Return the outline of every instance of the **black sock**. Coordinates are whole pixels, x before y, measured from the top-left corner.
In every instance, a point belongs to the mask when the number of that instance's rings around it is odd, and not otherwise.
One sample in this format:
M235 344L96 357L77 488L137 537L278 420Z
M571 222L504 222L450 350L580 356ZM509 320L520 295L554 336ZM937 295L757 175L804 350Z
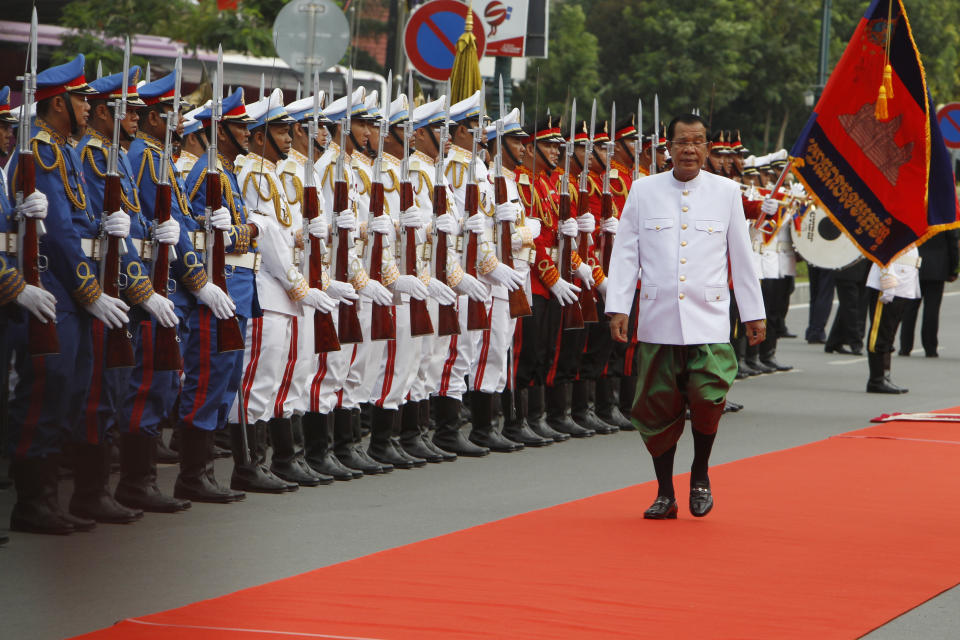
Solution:
M658 496L673 498L675 497L673 482L672 480L674 459L676 451L676 445L675 445L659 456L653 458L654 467L659 486L658 491Z
M705 434L700 432L693 428L692 430L694 445L694 456L691 471L691 484L701 482L709 483L708 470L710 453L717 433Z

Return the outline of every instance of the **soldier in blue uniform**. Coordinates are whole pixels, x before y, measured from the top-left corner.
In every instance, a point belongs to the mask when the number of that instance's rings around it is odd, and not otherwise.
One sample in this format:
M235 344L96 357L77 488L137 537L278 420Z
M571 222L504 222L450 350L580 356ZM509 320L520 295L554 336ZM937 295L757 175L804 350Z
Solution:
M126 325L128 307L122 300L105 295L96 276L96 263L91 258L93 239L100 235L100 222L89 212L79 155L69 142L69 137L83 133L90 112L85 96L95 93L87 84L83 75L84 59L81 54L71 62L41 72L37 77L36 120L31 132L31 145L36 166L36 188L48 197L47 233L40 240L40 252L47 267L42 274L42 285L56 297L60 353L41 357L29 356L25 322L14 323L6 333L15 357L18 380L10 401L10 439L8 447L13 456L11 470L18 496L11 517L12 530L62 534L91 529L95 521L62 511L57 500L58 457L76 417L80 415L92 368L91 321L96 318L113 329ZM20 157L16 152L7 169L12 191L16 189ZM123 222L105 225L108 232L123 233Z
M242 374L243 350L217 353L217 319L210 307L201 303L187 319L188 333L185 354L185 375L180 399L179 424L181 431L181 469L175 487L175 497L206 502L231 502L244 499L245 493L219 486L213 474L213 452L214 432L225 428L230 408L236 400ZM210 224L216 231L225 233L226 269L228 293L236 306L235 313L240 323L241 333L245 332L247 319L261 315L255 281L258 260L255 239L258 229L247 221L247 213L237 180L234 160L238 155L247 153L248 125L255 121L246 114L241 88L222 101L223 119L218 127L216 140L224 206L211 213ZM205 212L208 160L205 154L197 162L186 178L185 186L194 216L185 222L191 231L201 230ZM208 108L194 117L208 127L213 114Z

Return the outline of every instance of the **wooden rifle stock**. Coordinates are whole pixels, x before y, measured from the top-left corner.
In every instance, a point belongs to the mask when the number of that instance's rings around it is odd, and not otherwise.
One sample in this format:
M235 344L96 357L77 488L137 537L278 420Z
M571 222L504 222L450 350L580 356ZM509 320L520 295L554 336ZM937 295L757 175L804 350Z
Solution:
M153 363L154 370L163 371L173 371L182 369L182 359L176 327L163 327L158 323L155 328ZM169 274L170 254L171 245L157 244L157 249L153 264L152 283L155 293L167 298ZM155 224L160 224L170 219L172 189L170 184L159 184L157 187L154 214Z
M225 319L217 319L217 353L242 350L244 346L244 338L240 330L238 319L235 315ZM225 255L226 249L222 231L214 229L212 234L213 238L212 247L207 247L212 261L210 277L214 285L220 288L224 293L229 295L226 283L225 268ZM206 177L206 205L211 213L222 206L221 180L220 173L215 167L208 167Z
M574 282L572 263L573 239L558 233L560 245L560 277L570 283ZM562 307L563 329L581 329L584 325L582 310L578 299L572 303ZM559 211L559 220L568 220L571 216L571 197L569 191L560 194Z
M409 302L411 336L432 335L434 331L425 300L418 300L411 296ZM417 266L417 247L416 228L404 228L404 240L405 244L404 253L405 263L404 268L405 274L418 277ZM405 211L413 206L413 195L412 182L402 182L400 186L401 211Z
M604 274L609 274L610 264L612 254L614 239L614 234L603 231L600 236L600 245L601 263ZM606 220L613 217L613 201L611 192L602 194L602 219Z
M27 284L42 288L39 264L39 243L38 222L35 218L21 217L16 224L23 225L22 260L22 275ZM31 356L59 354L59 343L55 322L43 322L28 312L28 350ZM19 183L18 188L24 199L35 191L35 168L33 153L20 154L17 170Z
M355 344L363 341L362 330L356 304L347 304L341 301L338 311L338 328L337 333L341 344ZM335 258L335 279L344 282L349 281L349 259L350 231L346 229L338 229L337 252ZM339 212L346 210L349 206L348 197L348 189L346 181L337 181L334 185L334 211Z
M533 315L523 286L508 292L509 309L510 317L515 318ZM500 223L500 262L513 270L514 265L512 253L512 223L504 221ZM495 195L495 201L498 205L507 202L506 181L502 175L494 179Z
M135 366L135 357L131 337L126 326L107 330L105 366L106 369ZM120 258L121 254L120 246L124 239L107 234L105 256L101 276L101 285L104 294L115 298L119 297ZM104 206L104 216L120 209L121 176L108 174L105 179Z
M469 297L468 302L467 326L468 330L490 330L490 322L485 305L482 301L476 301ZM479 250L477 233L467 232L467 243L465 255L466 273L477 278L477 262ZM477 213L479 202L479 193L477 184L467 184L465 194L465 212L468 217Z
M331 313L314 310L314 347L315 353L326 353L340 350L340 344L334 322ZM310 247L308 273L308 283L311 288L322 289L322 272L323 268L320 238L309 237ZM310 221L319 215L319 204L316 186L306 186L303 191L303 216ZM308 165L305 170L312 170Z
M595 295L593 289L589 289L581 282L580 305L584 322L589 323L598 322L599 319ZM579 234L578 241L578 252L582 260L586 263L586 257L589 251L590 234L584 232ZM578 198L577 215L578 218L588 212L587 210L588 192L580 190Z
M371 327L371 340L390 340L396 338L396 326L395 307L391 305L381 305L375 302L372 306ZM369 277L382 283L383 277L382 269L383 255L383 235L378 233L372 233L370 268ZM384 215L384 188L382 182L374 182L371 187L370 211L375 218Z
M439 306L437 336L459 335L460 331L456 304ZM437 231L437 239L435 277L446 285L448 279L447 266L448 249L446 232ZM435 215L440 216L447 212L446 186L439 184L434 186L434 195L433 202Z

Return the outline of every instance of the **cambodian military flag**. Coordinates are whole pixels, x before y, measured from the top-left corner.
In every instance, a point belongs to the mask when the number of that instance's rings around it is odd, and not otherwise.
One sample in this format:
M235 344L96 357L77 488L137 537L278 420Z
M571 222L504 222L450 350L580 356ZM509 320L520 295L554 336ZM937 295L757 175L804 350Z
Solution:
M960 226L960 216L950 159L937 124L918 51L901 0L874 0L866 11L793 150L793 173L868 258L883 266L914 243L919 243L946 228Z

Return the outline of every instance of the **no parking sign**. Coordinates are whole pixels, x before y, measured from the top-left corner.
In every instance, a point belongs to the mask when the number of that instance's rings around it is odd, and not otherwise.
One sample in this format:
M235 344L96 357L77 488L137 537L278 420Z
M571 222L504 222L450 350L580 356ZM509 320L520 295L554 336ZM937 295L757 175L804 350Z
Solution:
M435 81L444 81L448 79L452 68L456 52L456 42L463 33L468 9L467 5L457 0L434 0L418 7L412 14L405 29L404 44L406 54L411 63L421 74ZM485 34L484 24L475 11L473 15L474 34L477 40L478 58L483 55L485 48Z
M937 120L943 135L944 141L947 147L953 149L960 149L960 103L954 102L943 106L937 113Z

